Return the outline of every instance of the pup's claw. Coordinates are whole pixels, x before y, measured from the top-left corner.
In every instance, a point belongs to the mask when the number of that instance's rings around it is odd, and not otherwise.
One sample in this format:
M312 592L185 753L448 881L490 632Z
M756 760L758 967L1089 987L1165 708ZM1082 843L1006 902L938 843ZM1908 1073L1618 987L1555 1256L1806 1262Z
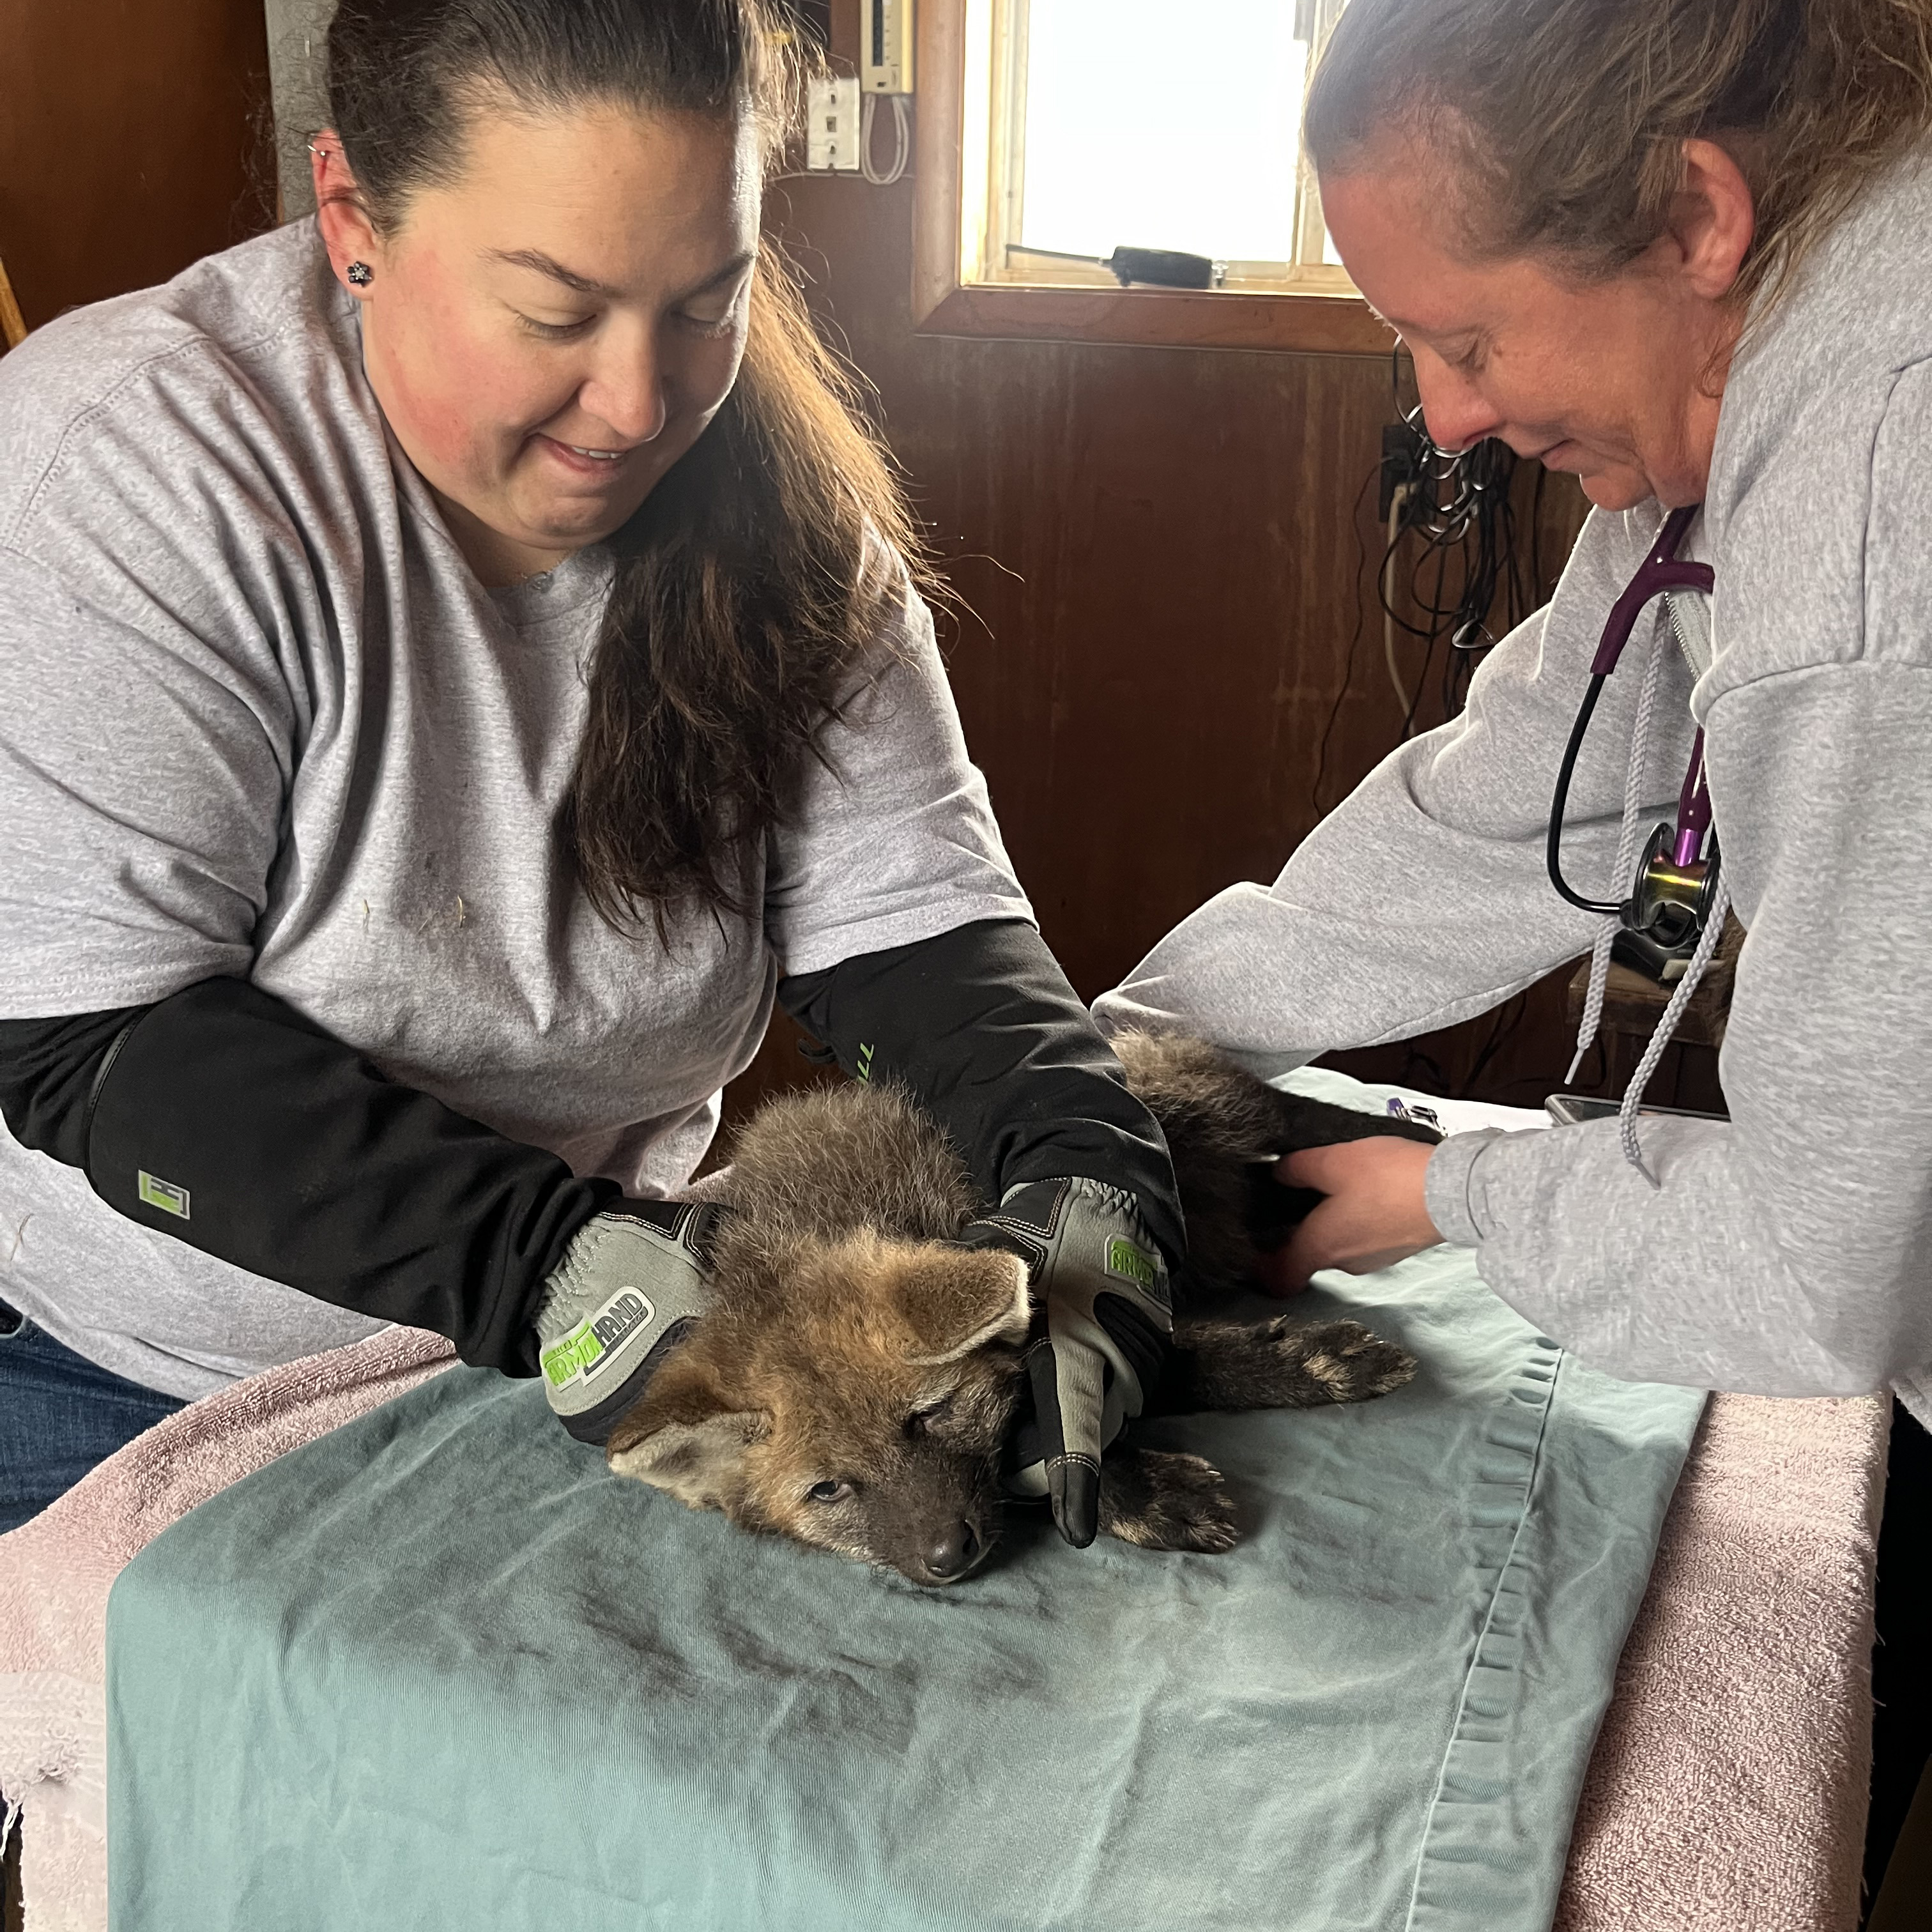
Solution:
M1115 1538L1148 1549L1222 1553L1234 1547L1240 1536L1232 1500L1225 1491L1221 1473L1199 1456L1180 1453L1130 1448L1112 1454L1103 1461L1100 1490L1100 1527Z

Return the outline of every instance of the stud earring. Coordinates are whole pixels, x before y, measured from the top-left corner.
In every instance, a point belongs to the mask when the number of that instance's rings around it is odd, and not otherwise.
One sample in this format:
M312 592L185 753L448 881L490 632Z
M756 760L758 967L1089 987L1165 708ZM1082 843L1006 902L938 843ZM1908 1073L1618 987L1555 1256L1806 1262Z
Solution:
M365 262L357 261L349 263L346 270L346 279L352 286L364 288L372 283L374 279L373 269Z

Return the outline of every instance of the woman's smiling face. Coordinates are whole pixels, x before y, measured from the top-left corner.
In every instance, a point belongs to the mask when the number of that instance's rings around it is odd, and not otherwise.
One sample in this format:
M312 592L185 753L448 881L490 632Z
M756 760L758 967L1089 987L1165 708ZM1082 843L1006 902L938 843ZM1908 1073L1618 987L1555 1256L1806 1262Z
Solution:
M1753 230L1750 193L1734 161L1710 142L1687 142L1685 185L1666 232L1642 254L1615 272L1584 279L1533 256L1472 258L1456 244L1459 230L1437 170L1394 136L1353 168L1324 173L1320 188L1330 230L1354 284L1409 347L1431 438L1452 451L1493 436L1553 469L1576 472L1592 500L1606 509L1628 508L1654 495L1667 506L1697 502L1704 494L1722 392L1710 380L1736 339L1741 316L1728 298Z
M416 190L388 232L380 235L344 192L350 183L334 136L317 137L315 168L323 233L339 278L355 260L373 268L362 300L364 369L396 441L437 496L454 537L485 582L511 582L615 532L696 440L730 393L743 352L760 211L759 158L753 128L742 116L645 112L613 103L533 116L502 101L474 112L457 172Z

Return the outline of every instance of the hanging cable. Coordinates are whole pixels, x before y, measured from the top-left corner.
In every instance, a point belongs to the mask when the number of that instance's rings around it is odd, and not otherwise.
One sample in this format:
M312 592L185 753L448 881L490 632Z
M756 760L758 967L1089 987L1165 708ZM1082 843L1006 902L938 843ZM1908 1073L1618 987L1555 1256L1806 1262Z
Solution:
M862 103L859 148L861 171L864 178L875 187L893 184L904 176L910 162L912 150L910 122L905 96L897 94L886 96L867 92ZM894 158L887 170L878 170L874 162L874 134L878 105L882 98L890 100L894 126Z
M1516 505L1519 458L1500 440L1485 440L1463 452L1445 452L1430 437L1420 407L1402 396L1400 350L1390 358L1394 424L1384 435L1382 464L1365 476L1351 521L1358 548L1355 615L1340 681L1320 736L1310 804L1318 814L1330 803L1323 796L1332 740L1356 676L1356 656L1373 602L1382 614L1385 674L1400 707L1404 739L1435 722L1423 714L1440 649L1442 668L1435 688L1444 719L1461 711L1469 679L1484 653L1548 599L1541 524L1548 473L1537 465L1522 516ZM1384 544L1378 557L1370 554L1362 520L1366 496L1380 476L1383 494L1376 526ZM1402 662L1406 638L1422 644L1422 660L1411 675Z
M1419 404L1406 406L1401 395L1400 350L1392 355L1391 376L1396 419L1407 433L1407 448L1395 452L1409 472L1391 493L1387 546L1376 580L1392 682L1403 701L1404 736L1410 735L1438 644L1448 643L1439 692L1444 717L1458 712L1476 660L1496 639L1523 620L1541 599L1542 587L1534 559L1527 586L1520 556L1512 488L1519 460L1505 443L1488 439L1460 452L1444 450L1430 439ZM1398 632L1420 640L1425 648L1412 696L1402 674L1396 649ZM1398 596L1396 564L1405 535L1421 540ZM1500 634L1488 628L1492 616L1501 620Z
M1318 818L1327 810L1322 796L1331 741L1342 710L1354 681L1357 651L1365 624L1366 599L1362 587L1368 564L1367 545L1363 533L1364 510L1377 478L1377 470L1371 467L1365 474L1352 506L1348 523L1354 536L1356 552L1354 578L1357 589L1354 622L1344 652L1341 672L1319 740L1309 796L1310 808Z
M1392 614L1390 578L1396 559L1401 527L1412 486L1406 483L1396 485L1392 494L1387 526L1387 543L1381 574L1380 597L1384 614L1384 656L1390 680L1405 718L1411 716L1414 704L1403 682L1396 651L1394 619Z

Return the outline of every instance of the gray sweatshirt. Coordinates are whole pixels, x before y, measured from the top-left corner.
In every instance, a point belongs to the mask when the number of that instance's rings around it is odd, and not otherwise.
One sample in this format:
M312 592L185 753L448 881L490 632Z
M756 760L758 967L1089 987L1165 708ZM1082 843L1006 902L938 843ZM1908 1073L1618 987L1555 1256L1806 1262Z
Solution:
M612 564L600 545L512 590L486 590L454 544L431 492L394 446L363 370L358 310L330 274L313 222L301 222L198 263L170 284L73 312L0 362L0 1017L38 1018L151 1004L214 976L245 976L402 1082L509 1136L645 1196L681 1187L712 1136L720 1088L748 1064L766 1029L776 980L989 920L1030 917L963 740L923 603L909 594L880 635L898 662L848 704L747 878L745 915L677 914L666 938L616 932L591 910L554 831L578 761ZM19 1145L0 1125L0 1295L92 1362L181 1396L368 1335L381 1324L251 1274L117 1214L76 1169Z
M1698 672L1654 605L1609 685L1575 776L1564 852L1572 884L1607 901L1626 893L1614 863L1627 761L1640 757L1655 818L1670 817L1696 724L1705 728L1715 821L1737 915L1748 928L1720 1064L1730 1122L1645 1119L1642 1148L1657 1186L1624 1160L1614 1120L1554 1131L1456 1135L1430 1162L1429 1210L1448 1240L1475 1247L1483 1276L1503 1298L1596 1367L1629 1377L1796 1396L1896 1388L1922 1416L1932 1408L1932 158L1922 152L1865 194L1744 350L1727 384L1696 554L1714 565L1708 667ZM1466 715L1396 749L1295 852L1271 887L1233 886L1180 924L1096 1010L1104 1024L1190 1028L1271 1075L1333 1050L1409 1037L1484 1011L1591 946L1600 922L1561 902L1546 878L1543 847L1556 770L1610 607L1635 571L1662 518L1654 502L1623 514L1592 514L1551 604L1498 645L1473 681ZM1665 652L1648 743L1631 746L1636 694L1650 653Z

